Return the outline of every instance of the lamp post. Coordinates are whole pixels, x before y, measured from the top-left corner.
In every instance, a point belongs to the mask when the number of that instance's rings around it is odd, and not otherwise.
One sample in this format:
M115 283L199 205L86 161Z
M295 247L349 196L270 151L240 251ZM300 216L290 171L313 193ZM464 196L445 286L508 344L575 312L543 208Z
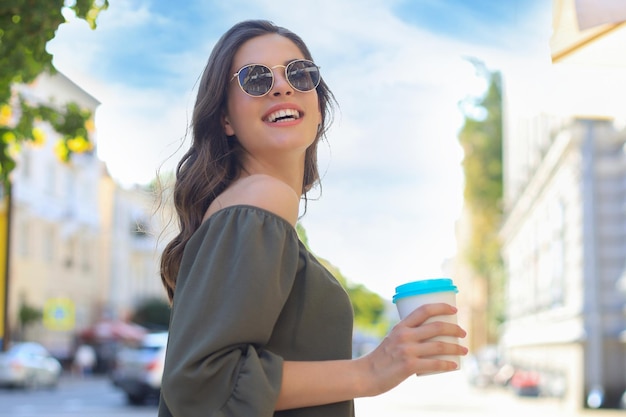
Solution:
M8 315L9 287L9 271L11 231L11 208L12 204L11 197L11 184L8 179L1 188L2 193L1 197L2 203L0 210L0 351L7 351L10 338L10 329Z

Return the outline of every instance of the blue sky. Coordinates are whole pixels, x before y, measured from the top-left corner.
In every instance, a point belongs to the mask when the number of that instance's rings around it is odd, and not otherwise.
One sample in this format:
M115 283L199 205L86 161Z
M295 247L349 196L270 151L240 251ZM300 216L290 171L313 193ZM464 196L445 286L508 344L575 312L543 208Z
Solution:
M99 17L97 30L91 31L84 22L72 20L61 27L48 49L55 55L54 65L101 102L96 117L98 152L115 178L125 185L148 182L159 168L172 169L188 142L184 138L195 96L195 85L214 43L229 26L243 19L266 18L303 36L340 104L327 143L320 147L320 167L323 175L321 196L314 191L303 221L313 251L335 264L350 281L361 283L389 299L396 285L408 280L442 275L441 262L455 254L455 222L460 214L462 202L461 150L456 136L463 119L457 103L469 96L481 95L484 86L466 57L481 59L489 69L501 71L506 85L521 89L532 83L532 69L548 61L552 3L541 0L511 0L504 2L481 0L320 0L299 3L285 0L164 2L156 0L111 0L110 8Z

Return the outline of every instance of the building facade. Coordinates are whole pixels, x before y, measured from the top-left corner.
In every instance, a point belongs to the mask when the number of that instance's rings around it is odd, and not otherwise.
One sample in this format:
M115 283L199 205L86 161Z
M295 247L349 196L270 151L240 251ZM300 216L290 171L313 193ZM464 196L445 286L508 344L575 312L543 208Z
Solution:
M509 208L502 232L507 278L507 319L503 329L501 342L507 354L507 360L518 368L540 372L544 394L566 397L573 407L582 406L588 394L597 389L602 389L607 397L618 398L626 387L626 351L619 335L626 325L624 318L625 296L617 288L626 260L626 158L623 147L626 142L626 132L616 130L611 121L573 118L559 130L542 132L553 140L515 201Z
M626 295L620 288L626 265L626 112L620 102L626 93L625 63L614 55L616 44L626 48L626 32L622 20L600 23L584 28L581 22L590 22L585 1L557 0L554 4L554 30L552 40L552 64L540 82L546 88L532 100L524 100L511 94L507 96L504 147L504 200L505 220L501 232L507 280L507 317L502 329L501 343L507 360L516 367L539 372L543 394L561 397L568 408L595 407L617 407L626 386L626 346L620 337L626 326L624 314ZM591 11L596 14L605 2L595 2Z
M39 124L47 139L40 147L24 145L17 157L17 165L12 178L11 228L8 282L8 320L12 339L38 340L61 359L71 357L78 333L101 319L125 319L145 299L159 297L166 299L158 275L159 232L158 218L154 216L154 195L145 188L124 189L110 177L103 162L99 160L95 151L73 155L69 163L62 163L54 153L54 144L60 137L48 124ZM94 114L99 102L62 74L58 73L53 76L43 75L22 91L30 100L60 105L73 101ZM23 313L28 310L43 312L43 319L23 326ZM92 131L91 138L97 148L97 136Z
M168 239L163 233L161 218L154 194L149 187L137 186L123 188L116 184L111 178L107 178L108 186L101 188L101 215L104 249L102 253L108 258L103 262L109 266L108 277L109 282L106 291L107 308L116 319L127 320L138 305L149 299L165 299L166 295L159 274L159 255Z

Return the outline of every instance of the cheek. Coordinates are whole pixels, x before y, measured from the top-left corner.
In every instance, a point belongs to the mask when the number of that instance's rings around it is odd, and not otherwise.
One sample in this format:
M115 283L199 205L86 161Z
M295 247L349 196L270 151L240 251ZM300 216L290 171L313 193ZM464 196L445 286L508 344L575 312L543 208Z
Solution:
M315 94L314 101L312 101L308 108L315 109L313 117L317 125L320 125L322 122L322 104L319 99L319 95Z

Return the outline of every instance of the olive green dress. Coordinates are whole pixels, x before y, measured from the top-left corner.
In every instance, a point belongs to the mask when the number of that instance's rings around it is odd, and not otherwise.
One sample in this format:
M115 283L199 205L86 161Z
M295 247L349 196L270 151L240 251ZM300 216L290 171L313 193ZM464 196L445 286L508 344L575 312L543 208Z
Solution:
M351 358L353 316L350 301L344 289L304 246L293 227L281 217L257 207L238 205L220 210L203 223L186 245L179 273L173 302L168 346L162 385L159 417L261 417L270 416L293 417L348 417L354 414L352 401L275 412L274 408L281 385L283 361L319 361Z

